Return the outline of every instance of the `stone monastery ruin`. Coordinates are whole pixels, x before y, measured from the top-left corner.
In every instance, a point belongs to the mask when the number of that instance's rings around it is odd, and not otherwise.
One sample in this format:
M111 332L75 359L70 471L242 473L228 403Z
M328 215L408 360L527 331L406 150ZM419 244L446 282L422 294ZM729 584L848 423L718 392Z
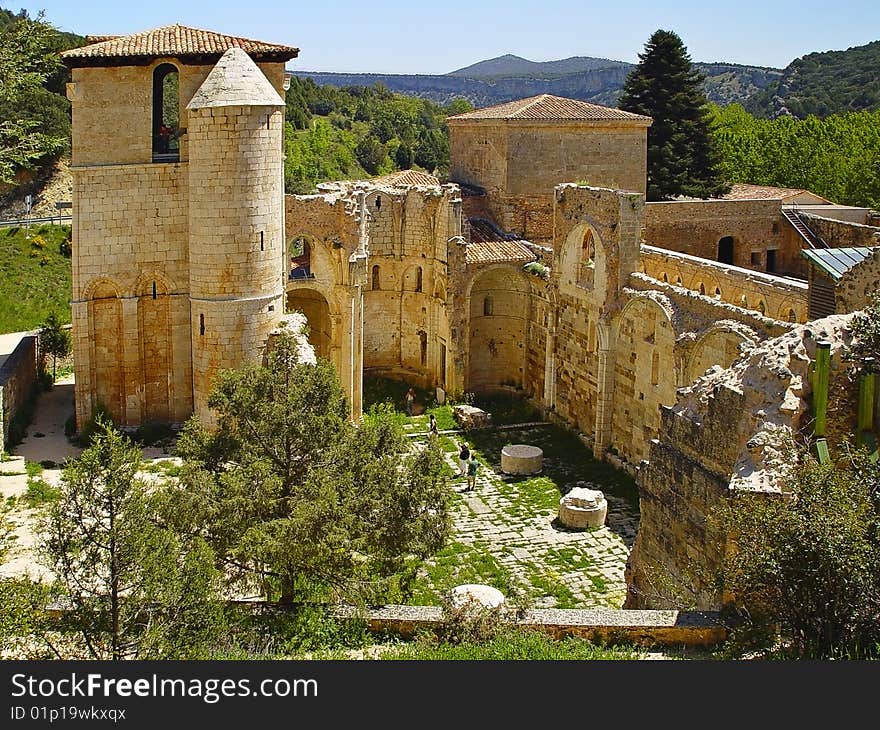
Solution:
M713 500L733 486L772 490L774 433L797 430L808 415L809 366L818 338L831 340L833 358L848 341L847 313L864 306L880 275L880 221L876 212L834 204L807 191L738 185L723 199L645 203L648 117L548 94L449 117L451 160L448 183L413 169L370 180L323 183L313 195L285 195L283 185L284 65L299 49L174 25L124 37L100 38L62 55L71 71L73 206L73 319L77 423L81 427L101 404L122 427L151 422L181 423L193 413L210 420L207 399L215 372L262 356L269 334L289 312L302 311L315 353L334 362L356 418L361 415L363 373L383 374L442 389L452 395L496 389L519 391L550 417L578 430L597 455L639 473L642 521L628 570L629 608L654 605L645 566L660 564L674 577L708 551L701 519Z

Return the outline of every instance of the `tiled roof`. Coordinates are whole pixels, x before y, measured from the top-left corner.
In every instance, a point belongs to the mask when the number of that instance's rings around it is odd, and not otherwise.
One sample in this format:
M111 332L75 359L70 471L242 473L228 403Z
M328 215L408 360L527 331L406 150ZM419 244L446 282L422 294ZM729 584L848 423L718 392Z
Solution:
M288 60L298 56L299 49L293 47L226 35L210 31L174 24L126 36L95 36L104 40L63 52L60 57L69 66L83 66L109 59L134 59L138 58L147 59L160 57L213 56L218 57L231 48L240 48L256 59Z
M466 263L517 262L530 262L537 259L536 254L527 246L525 241L516 238L502 232L489 221L481 218L469 218L470 240L467 245L466 256Z
M567 98L543 94L534 97L518 100L449 117L446 121L465 120L584 120L600 121L609 120L638 122L649 125L651 118L618 109Z
M436 186L440 185L439 179L434 176L419 170L408 169L394 172L368 181L374 184L394 187L417 186Z
M730 192L723 196L722 199L729 200L763 199L764 200L783 200L803 194L811 195L819 199L824 200L824 198L804 189L797 189L755 185L747 184L734 184Z
M823 270L835 281L839 281L845 273L871 256L877 248L859 247L844 247L840 248L816 249L802 249L801 254Z

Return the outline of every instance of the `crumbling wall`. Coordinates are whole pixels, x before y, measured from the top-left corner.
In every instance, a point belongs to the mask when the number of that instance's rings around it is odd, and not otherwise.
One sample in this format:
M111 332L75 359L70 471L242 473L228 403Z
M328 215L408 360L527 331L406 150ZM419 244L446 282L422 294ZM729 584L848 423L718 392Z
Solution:
M748 349L729 369L713 368L690 387L682 389L674 406L663 407L658 438L651 445L648 460L637 473L640 496L640 527L626 570L628 593L625 608L655 608L673 605L719 608L723 600L712 585L713 574L727 546L708 531L707 520L714 506L732 490L739 489L779 495L782 481L792 463L789 446L810 423L811 365L815 358L817 340L829 340L832 348L832 389L849 377L840 355L849 345L851 315L837 315L795 327L791 332Z

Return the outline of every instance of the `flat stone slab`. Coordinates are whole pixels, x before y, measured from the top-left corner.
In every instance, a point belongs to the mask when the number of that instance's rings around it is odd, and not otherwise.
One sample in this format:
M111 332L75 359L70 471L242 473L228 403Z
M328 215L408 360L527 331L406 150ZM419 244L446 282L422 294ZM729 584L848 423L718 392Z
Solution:
M543 468L543 451L540 447L524 444L508 444L501 449L501 468L504 473L516 475L528 475L540 473Z

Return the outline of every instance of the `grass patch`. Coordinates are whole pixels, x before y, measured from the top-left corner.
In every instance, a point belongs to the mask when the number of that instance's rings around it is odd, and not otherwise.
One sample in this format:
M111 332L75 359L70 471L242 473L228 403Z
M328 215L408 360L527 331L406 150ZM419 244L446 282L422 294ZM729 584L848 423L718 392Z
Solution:
M25 505L30 508L34 508L57 501L61 496L60 490L38 477L29 477L27 481L27 488L24 494L20 498Z
M511 628L500 632L486 642L467 642L456 644L444 643L438 644L425 640L393 645L379 654L379 658L385 660L573 660L577 661L592 660L638 660L642 656L636 648L625 646L614 646L604 647L579 638L566 638L558 641L540 632L515 628Z
M30 226L27 237L24 228L12 228L0 230L0 279L5 283L0 289L0 333L38 329L53 311L63 325L70 322L71 270L70 258L61 253L62 247L69 244L71 237L71 227L67 225L40 224Z
M458 542L451 542L438 553L423 564L415 581L409 603L411 605L439 605L447 593L455 586L468 583L476 583L490 585L498 589L507 597L521 592L520 588L508 570L493 557L485 544L477 543L471 546Z

